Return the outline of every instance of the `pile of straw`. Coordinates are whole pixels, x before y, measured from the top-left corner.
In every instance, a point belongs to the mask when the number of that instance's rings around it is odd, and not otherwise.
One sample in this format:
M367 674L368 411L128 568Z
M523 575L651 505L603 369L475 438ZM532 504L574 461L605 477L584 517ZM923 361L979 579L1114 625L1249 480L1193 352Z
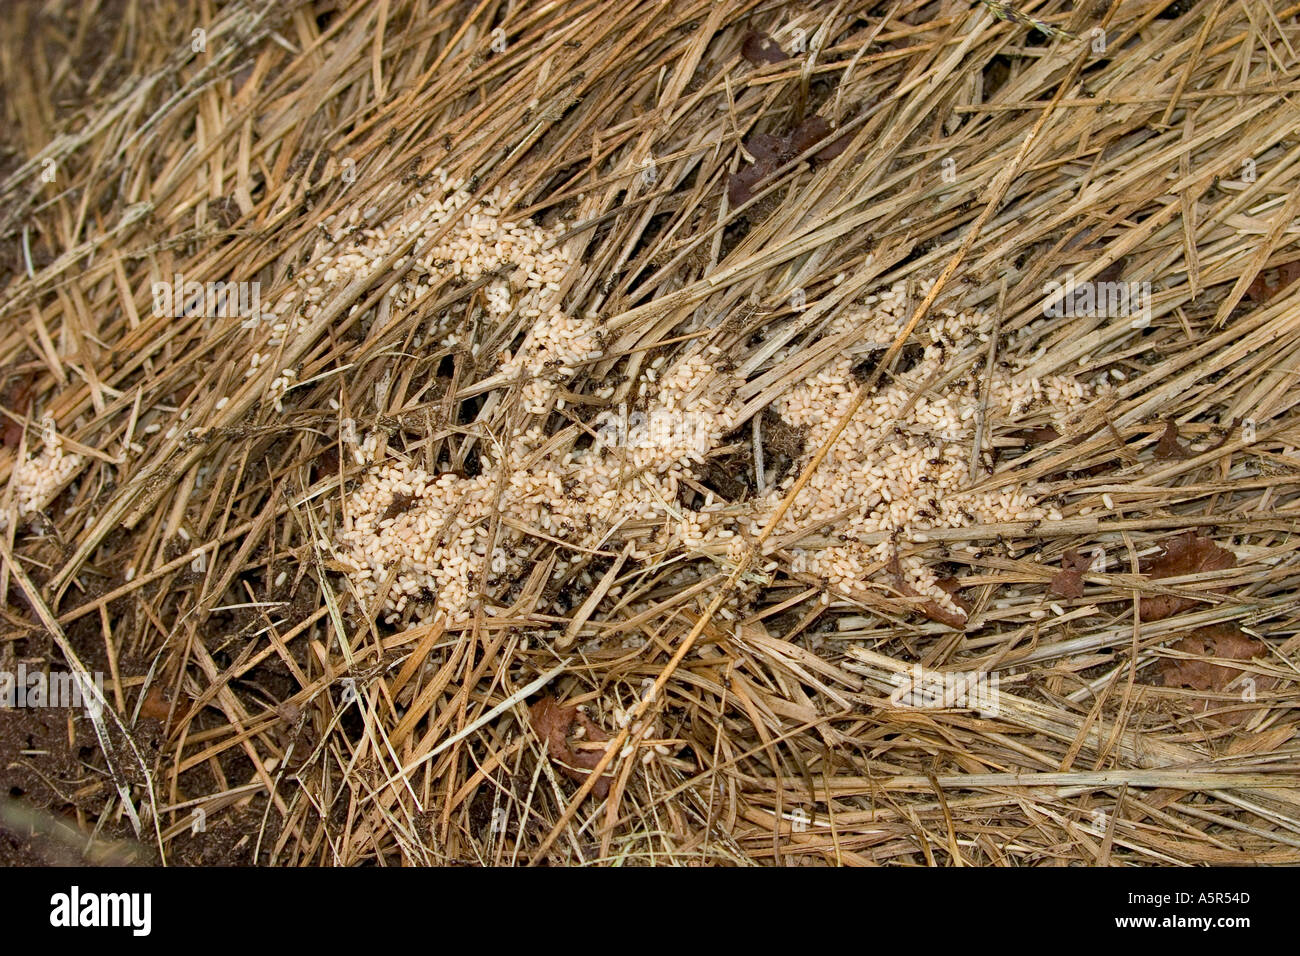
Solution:
M6 94L0 160L0 663L104 674L103 712L67 714L63 757L0 743L10 829L92 834L90 857L273 864L668 864L1138 865L1300 862L1297 717L1300 334L1300 4L998 3L498 2L172 3L168 16L139 1L16 4L0 48ZM941 520L924 504L866 525L858 492L824 514L799 497L835 469L877 463L896 440L898 453L938 442L949 494L1014 504ZM629 467L619 421L665 406L704 422L681 446ZM362 560L350 528L367 506L378 531L427 512L440 550ZM264 317L193 303L184 283L256 283ZM1134 291L1129 307L1050 294L1066 282ZM964 432L936 440L915 417L944 398ZM598 480L622 512L571 503Z

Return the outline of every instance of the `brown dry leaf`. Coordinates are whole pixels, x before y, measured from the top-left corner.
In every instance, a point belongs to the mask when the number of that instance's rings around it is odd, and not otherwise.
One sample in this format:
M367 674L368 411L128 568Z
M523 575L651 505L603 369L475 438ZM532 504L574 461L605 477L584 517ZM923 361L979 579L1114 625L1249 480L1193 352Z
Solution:
M728 198L731 205L736 206L742 205L750 200L757 191L761 181L770 175L777 168L773 160L767 159L759 159L755 163L748 165L730 177L728 185Z
M934 600L929 600L920 606L920 610L927 618L933 621L944 624L957 630L964 630L968 619L966 614L955 612L944 607Z
M756 133L745 142L745 149L758 161L764 161L781 162L788 150L788 143L783 137L761 133Z
M1071 569L1066 569L1054 575L1049 584L1049 591L1058 596L1066 598L1080 598L1084 593L1084 587L1081 572Z
M1029 446L1046 443L1059 439L1061 435L1059 431L1050 425L1013 431L1009 437L1021 439Z
M407 512L416 499L413 495L398 493L393 496L392 501L384 513L381 520L386 520L395 518Z
M1069 598L1077 598L1082 596L1084 592L1082 574L1090 567L1091 559L1081 555L1075 549L1067 549L1062 556L1061 562L1062 570L1052 577L1048 590L1059 596Z
M756 160L731 176L728 182L728 199L733 206L747 202L759 189L761 182L783 165L824 139L832 131L829 122L821 116L814 115L801 123L789 134L784 136L757 132L744 142L745 151ZM853 137L847 133L829 143L811 157L814 160L829 160L843 152Z
M1153 579L1175 577L1231 568L1236 565L1236 558L1231 552L1221 548L1210 539L1190 531L1165 541L1161 555L1143 564L1139 571ZM1174 595L1155 595L1141 598L1140 617L1144 622L1163 619L1199 604L1197 600Z
M328 477L337 474L340 462L338 451L336 447L331 445L323 449L316 457L313 463L313 477L318 480L323 477Z
M530 706L530 717L534 730L541 739L547 741L549 756L560 770L579 783L585 782L604 754L604 748L584 746L588 743L604 743L611 737L575 706L563 707L555 698L547 696ZM612 775L607 773L596 782L591 793L598 799L603 799L608 793Z
M1265 656L1270 651L1266 643L1243 632L1236 625L1222 624L1195 629L1171 645L1170 649L1207 658L1244 661ZM1242 675L1244 669L1204 660L1165 658L1157 664L1156 683L1163 686L1221 693ZM1230 726L1242 723L1249 718L1252 708L1237 707L1210 716L1218 723ZM1224 708L1225 702L1208 699L1194 699L1187 702L1193 714ZM1262 752L1272 738L1269 733L1257 740L1253 737L1254 744L1243 743L1241 752ZM1257 677L1253 686L1255 693L1273 689L1278 681L1271 677ZM1286 726L1286 740L1295 730Z
M779 63L791 59L769 35L751 29L742 40L741 53L744 58L753 64L760 65L770 63Z
M0 401L6 408L18 415L25 415L34 392L35 376L27 375L16 379L9 384ZM0 416L0 446L12 448L18 447L22 440L23 424L7 416Z
M1266 302L1284 288L1300 277L1300 260L1295 260L1271 269L1260 271L1244 294L1256 303Z
M968 614L953 611L941 605L936 601L931 599L917 605L917 609L932 621L944 624L957 630L964 630L968 620ZM888 566L895 588L902 594L908 597L921 597L920 593L906 583L897 553L895 553ZM942 582L938 582L945 591L952 594ZM961 608L961 603L954 600Z
M1234 625L1223 624L1197 628L1169 646L1172 650L1212 658L1231 660L1248 660L1266 655L1269 649L1264 642L1246 634ZM1242 674L1241 669L1204 660L1168 658L1160 660L1157 670L1159 682L1162 686L1188 688L1197 690L1220 691Z
M1179 429L1174 420L1170 419L1165 424L1165 429L1154 450L1155 457L1163 459L1176 458L1187 458L1191 456L1191 452L1179 443Z
M1106 283L1118 281L1122 279L1127 260L1127 257L1121 256L1102 269L1094 278L1093 282L1100 283ZM1101 245L1100 249L1106 248Z
M167 698L160 684L154 683L141 702L139 712L141 717L156 719L164 723L168 732L175 726L180 724L189 712L191 705L189 701L181 701L176 704L174 714L172 714L172 703Z
M827 137L831 132L831 125L824 117L813 115L803 122L793 131L788 140L788 146L791 156L800 154ZM829 160L842 153L851 142L851 135L845 134L827 144L812 157L817 160Z
M20 444L23 429L20 424L6 417L3 423L3 427L0 431L0 447L16 448Z
M953 602L968 616L973 608L973 604L961 595L960 591L963 586L961 579L955 576L949 576L937 579L936 584L947 593Z

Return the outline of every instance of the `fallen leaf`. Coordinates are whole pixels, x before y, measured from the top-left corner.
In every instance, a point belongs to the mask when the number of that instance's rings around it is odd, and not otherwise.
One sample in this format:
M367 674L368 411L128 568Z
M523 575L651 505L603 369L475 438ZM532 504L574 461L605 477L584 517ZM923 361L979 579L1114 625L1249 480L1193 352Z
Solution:
M191 706L190 701L182 701L176 704L174 715L172 711L172 703L166 697L160 684L154 683L141 702L139 712L141 717L156 719L166 724L166 729L169 733L172 727L181 723L187 715Z
M1246 634L1234 625L1221 624L1197 628L1169 646L1171 650L1208 658L1243 661L1267 655L1269 651L1268 644ZM1242 670L1236 667L1188 658L1162 658L1157 667L1158 682L1163 686L1186 688L1207 691L1222 691L1242 674Z
M944 624L957 630L964 630L968 620L968 612L950 610L931 598L917 605L917 609L929 619ZM895 552L888 565L888 569L894 581L894 585L899 592L908 597L921 597L922 595L909 585L904 578L899 557ZM954 600L960 609L961 604ZM941 582L940 586L947 590Z
M955 576L949 576L937 579L936 584L949 595L950 599L968 616L973 609L974 605L961 595L960 591L963 586L961 579Z
M1237 558L1231 552L1221 548L1210 539L1199 536L1193 532L1187 532L1165 541L1161 554L1142 564L1139 572L1149 576L1152 580L1189 575L1235 567ZM1140 617L1143 621L1160 620L1200 604L1197 600L1180 596L1160 594L1141 598Z
M1211 624L1199 628L1169 645L1169 649L1206 658L1216 658L1220 661L1246 661L1269 654L1269 645L1245 632L1235 624ZM1225 692L1231 683L1242 676L1242 668L1200 659L1165 657L1156 666L1156 683L1162 687L1186 688L1192 691ZM1205 718L1229 726L1246 722L1254 708L1234 708ZM1203 714L1210 710L1221 710L1226 707L1225 701L1191 698L1186 702L1192 713ZM1277 688L1277 679L1262 675L1251 688L1257 693ZM1249 702L1243 686L1242 691L1242 702Z
M535 733L548 743L548 755L561 771L579 783L585 782L604 755L605 748L589 746L609 741L610 736L575 706L563 707L554 697L544 697L530 707L530 717ZM594 785L592 792L599 800L608 794L612 774L607 772Z
M1091 558L1082 556L1075 549L1067 549L1062 556L1061 563L1062 570L1053 576L1049 584L1049 590L1060 597L1077 598L1084 594L1083 572L1091 566Z
M802 153L827 136L831 130L829 122L822 117L814 115L801 123L794 129L789 138L790 151L796 155Z
M1245 292L1246 297L1257 303L1266 302L1283 289L1300 277L1300 259L1280 265L1273 269L1263 270L1257 275Z
M17 378L9 384L0 401L7 409L20 416L26 415L34 392L35 376L30 375ZM0 417L0 423L3 427L0 431L0 445L11 448L20 446L23 432L23 425L7 415Z
M853 136L852 132L846 132L832 141L813 155L813 159L820 161L828 161L843 153L851 144Z
M745 143L745 150L758 161L779 161L786 155L788 148L787 142L784 138L770 134L758 133L750 137Z
M753 64L779 63L791 59L770 36L755 30L750 30L742 39L741 53L744 58Z
M788 139L789 158L801 154L830 135L832 129L830 123L823 117L814 115L802 122L790 135ZM812 156L816 160L829 160L843 152L849 144L852 138L851 133L846 133L827 144Z
M1165 429L1154 450L1155 457L1163 459L1174 458L1187 458L1191 456L1191 452L1179 443L1179 430L1175 421L1171 419L1165 423Z
M416 501L415 496L401 493L395 493L391 502L380 520L393 519L409 511L412 505Z
M1028 445L1033 445L1047 443L1059 439L1061 435L1058 430L1051 426L1042 426L1033 428L1023 429L1011 433L1009 437L1020 439Z
M964 630L968 619L966 614L952 611L933 600L929 600L920 605L921 612L930 620L944 624L956 630Z
M739 206L749 201L758 190L759 184L777 168L772 160L759 160L758 162L748 165L730 177L728 185L728 198L731 206Z
M1123 275L1126 262L1126 258L1121 256L1117 259L1105 267L1095 276L1093 281L1099 284L1119 281Z
M340 460L337 448L332 445L323 449L316 457L313 463L314 470L313 474L316 479L336 475L338 471Z
M728 197L732 205L740 205L749 200L759 189L760 183L782 166L824 139L832 131L829 122L821 116L812 116L801 123L789 134L784 136L764 133L755 133L744 142L745 151L755 160L730 177L728 184ZM828 160L843 152L851 140L851 133L846 133L829 143L812 156L812 160Z

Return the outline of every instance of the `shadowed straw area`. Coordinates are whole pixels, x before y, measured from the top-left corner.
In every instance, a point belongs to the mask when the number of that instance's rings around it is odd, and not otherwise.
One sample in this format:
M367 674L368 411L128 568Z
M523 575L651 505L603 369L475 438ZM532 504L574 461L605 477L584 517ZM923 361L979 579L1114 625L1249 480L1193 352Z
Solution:
M1300 428L1300 4L1227 2L859 3L695 2L52 2L11 3L0 52L0 670L102 675L102 708L0 709L0 860L325 865L533 864L1184 865L1300 862L1300 743L1297 738Z

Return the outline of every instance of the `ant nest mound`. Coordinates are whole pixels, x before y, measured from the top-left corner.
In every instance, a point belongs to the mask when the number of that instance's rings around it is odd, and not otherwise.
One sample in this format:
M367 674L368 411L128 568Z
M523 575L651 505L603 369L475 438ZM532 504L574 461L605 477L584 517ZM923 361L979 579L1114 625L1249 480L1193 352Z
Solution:
M627 547L630 560L706 557L723 565L740 559L860 395L856 366L894 341L908 319L902 284L867 298L864 309L841 316L827 330L844 344L831 360L779 396L772 406L784 421L806 435L803 450L784 479L739 506L700 492L697 469L742 422L737 380L718 348L693 349L665 367L647 370L647 399L637 410L606 411L593 422L594 439L588 447L553 442L537 424L481 449L483 471L475 477L430 473L390 450L391 460L373 464L345 501L337 555L368 605L394 623L406 616L426 620L441 613L453 624L469 620L480 589L494 598L527 573L526 559L539 538L562 542L553 577L594 556L615 558ZM1002 522L1059 519L1036 486L995 482L974 447L980 426L988 449L993 429L1044 419L1065 434L1091 392L1071 377L1030 379L1004 368L983 375L992 321L980 313L940 310L925 329L927 341L906 351L911 366L895 368L863 402L775 529L775 539L788 539L792 573L814 575L845 598L882 590L918 603L929 616L958 625L966 619L923 556L929 531ZM545 311L534 324L527 364L565 348L537 330L555 314ZM693 485L695 508L684 505L678 497L684 481ZM523 395L527 411L547 400L540 391ZM594 576L583 569L572 584L591 588ZM372 435L358 451L371 456L378 443ZM824 547L806 539L815 535L834 542ZM606 600L618 600L621 588L614 586Z

